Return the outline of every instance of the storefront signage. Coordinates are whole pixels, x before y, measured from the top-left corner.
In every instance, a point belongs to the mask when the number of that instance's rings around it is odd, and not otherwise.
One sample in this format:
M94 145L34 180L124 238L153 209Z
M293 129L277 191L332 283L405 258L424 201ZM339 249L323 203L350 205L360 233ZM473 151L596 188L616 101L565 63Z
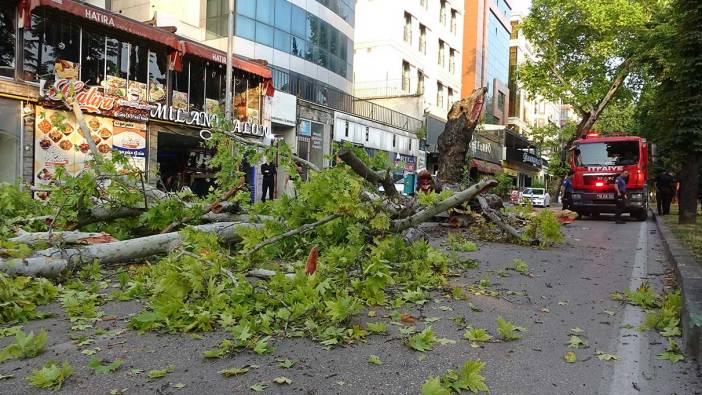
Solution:
M290 126L296 126L297 110L297 100L296 96L282 92L277 92L271 99L271 109L272 107L271 121L275 123Z
M183 123L189 125L197 125L195 126L210 128L216 119L216 115L198 111L189 111L171 106L157 104L151 107L150 116L151 118L169 121L177 123Z
M543 165L543 159L535 155L523 150L512 147L506 147L506 160L521 163L537 168L541 168Z
M501 159L501 154L502 150L499 144L493 141L474 136L471 142L470 147L471 152L474 158L494 163L500 163Z
M85 9L85 17L96 22L104 24L110 26L114 27L115 25L114 18L110 16L100 13L94 10L89 9Z

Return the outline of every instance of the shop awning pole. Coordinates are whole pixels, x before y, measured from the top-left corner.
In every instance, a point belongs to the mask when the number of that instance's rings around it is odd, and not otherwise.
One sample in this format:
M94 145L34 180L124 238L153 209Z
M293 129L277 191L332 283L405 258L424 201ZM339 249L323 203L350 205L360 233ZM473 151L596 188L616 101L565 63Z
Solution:
M232 95L233 77L233 46L234 24L235 0L229 0L228 22L228 26L227 30L228 34L227 45L226 79L225 102L225 120L232 120L232 105L233 99Z

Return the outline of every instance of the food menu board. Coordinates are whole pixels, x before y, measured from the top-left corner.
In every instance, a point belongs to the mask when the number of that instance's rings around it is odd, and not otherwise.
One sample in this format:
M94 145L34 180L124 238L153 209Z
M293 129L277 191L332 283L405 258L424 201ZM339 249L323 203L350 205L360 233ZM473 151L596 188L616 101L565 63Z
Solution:
M81 133L73 113L65 111L49 109L38 106L36 107L37 115L35 119L35 158L34 163L35 185L48 185L55 179L57 167L64 167L68 174L76 175L86 167L86 163L90 158L90 147ZM113 119L108 118L85 115L85 119L91 130L91 136L101 154L109 154L112 150ZM43 199L49 197L45 194L40 193L36 196Z
M113 120L113 138L112 143L115 150L130 158L130 164L142 171L146 171L146 154L147 150L146 143L146 124L142 123L128 122Z

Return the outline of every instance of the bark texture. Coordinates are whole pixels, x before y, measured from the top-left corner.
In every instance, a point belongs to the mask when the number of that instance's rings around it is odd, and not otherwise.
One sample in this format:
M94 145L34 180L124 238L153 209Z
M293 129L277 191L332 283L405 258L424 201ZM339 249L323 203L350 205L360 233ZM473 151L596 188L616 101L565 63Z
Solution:
M462 180L466 156L472 139L473 132L479 121L487 88L478 88L473 91L471 95L453 104L447 116L448 120L442 133L438 138L439 161L438 166L438 178L441 183L450 184L458 184Z
M679 206L679 213L678 220L679 224L696 224L696 216L698 196L698 190L700 165L702 165L702 159L699 154L691 153L684 162L679 175L680 181L679 198L678 196Z
M374 185L382 186L386 195L392 200L396 200L399 198L399 194L396 189L391 175L389 171L383 172L379 171L375 171L370 168L349 149L343 149L338 153L338 157L343 160L346 164L350 166L352 170L360 176Z

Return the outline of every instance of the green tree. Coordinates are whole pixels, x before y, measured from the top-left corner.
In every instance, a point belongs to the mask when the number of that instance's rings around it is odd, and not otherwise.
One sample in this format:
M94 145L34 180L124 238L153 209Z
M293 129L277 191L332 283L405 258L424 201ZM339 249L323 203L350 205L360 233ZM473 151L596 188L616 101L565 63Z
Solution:
M627 106L634 97L633 92L638 79L631 78L641 65L642 43L650 32L650 19L664 3L650 0L534 0L530 13L523 23L522 28L526 37L533 45L538 56L536 61L528 62L519 68L518 75L521 84L531 93L555 101L559 99L573 106L582 119L566 142L568 146L577 138L593 128L608 106L614 102L619 106Z
M638 115L641 134L648 137L658 145L658 152L665 153L664 161L679 168L680 189L679 194L679 223L691 224L696 222L696 199L702 161L702 83L700 77L702 71L702 3L697 0L674 0L668 13L662 14L657 18L653 34L646 44L649 46L647 62L647 70L649 77L644 85L638 107Z

